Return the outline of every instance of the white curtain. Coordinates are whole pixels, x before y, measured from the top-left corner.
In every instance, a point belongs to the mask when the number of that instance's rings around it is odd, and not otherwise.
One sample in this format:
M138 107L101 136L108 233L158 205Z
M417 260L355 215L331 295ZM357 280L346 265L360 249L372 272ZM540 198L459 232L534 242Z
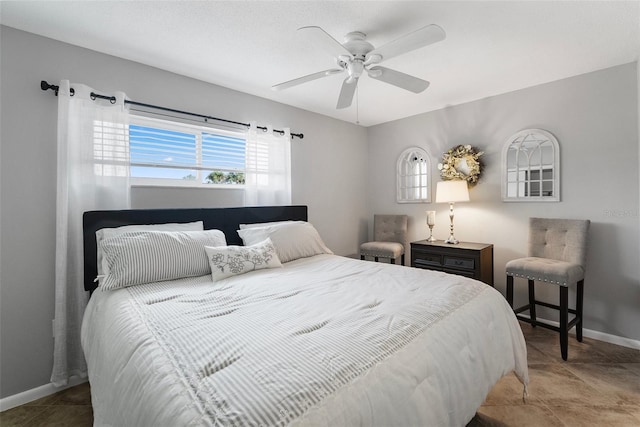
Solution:
M116 209L130 208L129 182L128 113L124 103L125 93L115 93L115 103L105 100L90 98L91 88L65 80L60 82L58 97L58 130L56 238L54 350L54 360L51 382L57 386L66 385L71 376L86 377L87 370L80 342L80 331L83 314L88 300L88 293L84 291L82 227L82 213L89 210ZM71 85L75 92L71 97Z
M291 143L290 129L286 128L283 135L272 132L274 130L269 125L266 132L256 128L256 124L252 122L247 136L246 149L245 194L244 202L245 206L263 206L286 205L291 204L291 155L290 151Z

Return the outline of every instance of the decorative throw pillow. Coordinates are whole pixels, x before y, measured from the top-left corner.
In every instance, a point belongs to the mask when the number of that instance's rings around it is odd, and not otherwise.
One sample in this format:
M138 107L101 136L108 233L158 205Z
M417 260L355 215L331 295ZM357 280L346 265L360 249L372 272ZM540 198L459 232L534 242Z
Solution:
M307 222L293 222L291 223L243 229L237 231L242 239L244 244L248 246L264 240L270 237L275 247L280 261L284 263L297 259L311 256L319 254L334 254L331 250L327 248L314 226Z
M274 245L268 237L266 240L250 246L205 247L206 254L211 268L212 280L215 281L256 270L271 268L281 267L281 263L278 257Z
M197 222L181 223L147 224L137 225L130 225L112 228L104 228L96 231L97 257L97 266L98 276L103 276L107 274L106 268L106 264L103 260L103 255L101 247L102 240L108 238L117 236L124 233L138 231L195 231L204 230L203 221L195 221Z
M101 290L107 290L160 281L210 274L210 268L204 248L208 246L226 246L226 240L223 232L219 230L206 230L204 231L164 232L163 231L131 232L102 240L102 249L109 271L100 284Z

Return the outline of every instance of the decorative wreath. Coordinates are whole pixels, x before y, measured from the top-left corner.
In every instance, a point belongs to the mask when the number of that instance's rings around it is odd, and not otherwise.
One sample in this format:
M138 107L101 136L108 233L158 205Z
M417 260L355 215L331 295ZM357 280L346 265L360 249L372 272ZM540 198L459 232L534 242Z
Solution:
M481 173L482 163L479 159L484 153L469 145L459 145L443 153L442 163L437 164L443 180L466 180L470 186L474 186L479 180Z

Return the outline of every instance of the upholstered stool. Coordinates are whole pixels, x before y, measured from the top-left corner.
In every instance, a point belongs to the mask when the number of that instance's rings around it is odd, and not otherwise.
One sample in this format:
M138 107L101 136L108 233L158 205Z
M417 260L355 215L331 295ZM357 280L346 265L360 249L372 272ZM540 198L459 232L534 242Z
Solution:
M506 264L507 284L507 300L513 308L513 291L514 277L528 279L528 304L514 309L517 318L534 326L539 326L559 332L562 359L567 361L568 345L568 331L575 325L577 341L582 341L583 297L588 231L590 224L589 220L530 218L529 227L529 257L511 260ZM535 300L535 281L546 283L560 287L559 305ZM538 321L536 317L536 305L552 308L559 311L559 327ZM568 288L576 283L576 302L575 309L568 308ZM518 314L529 309L530 318ZM576 315L571 321L567 320L569 313Z
M363 243L360 247L360 256L363 261L367 257L373 257L376 262L381 258L386 258L390 259L390 263L394 264L396 258L401 257L401 265L404 265L405 259L405 249L408 219L406 215L374 215L374 241Z

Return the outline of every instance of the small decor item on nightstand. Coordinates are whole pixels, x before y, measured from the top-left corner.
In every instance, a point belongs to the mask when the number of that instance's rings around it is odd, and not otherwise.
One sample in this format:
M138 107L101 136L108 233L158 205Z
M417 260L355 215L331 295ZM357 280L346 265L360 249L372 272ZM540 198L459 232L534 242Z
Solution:
M443 155L442 162L437 165L443 180L465 180L471 188L477 183L481 175L482 163L480 158L484 153L469 145L459 145L450 149Z
M454 237L454 215L453 206L454 202L458 202L469 201L469 194L467 182L463 180L457 180L453 181L441 181L437 183L436 198L436 203L450 203L450 236L444 243L457 244L460 242Z
M430 235L426 240L430 242L433 242L437 240L432 234L433 228L435 224L435 219L436 211L426 211L426 221L428 228L429 226Z

